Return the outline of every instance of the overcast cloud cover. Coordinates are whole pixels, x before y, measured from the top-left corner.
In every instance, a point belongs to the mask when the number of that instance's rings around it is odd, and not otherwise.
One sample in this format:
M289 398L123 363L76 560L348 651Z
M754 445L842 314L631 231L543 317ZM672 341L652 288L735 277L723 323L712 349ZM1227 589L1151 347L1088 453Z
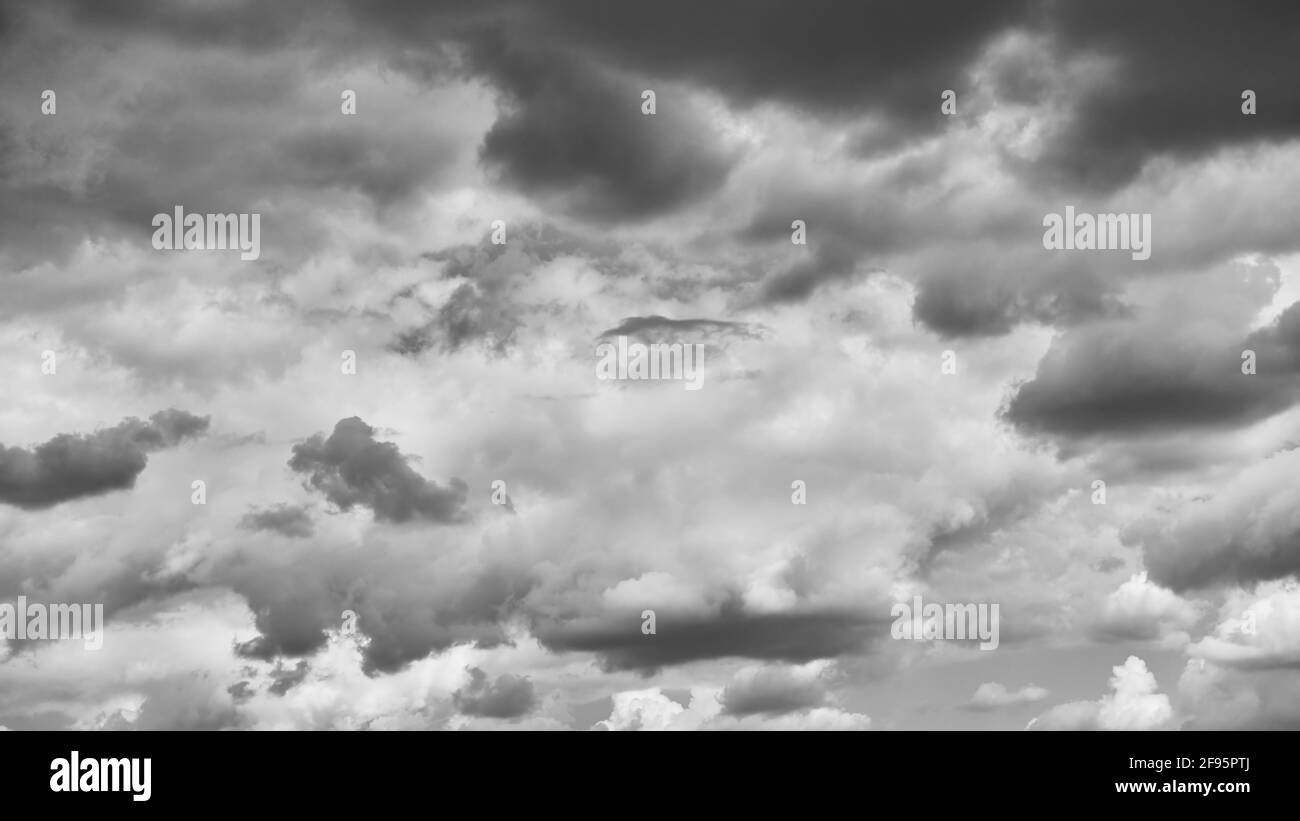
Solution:
M0 727L53 729L1155 729L1300 727L1300 69L1297 3L1119 2L612 2L595 0L110 2L0 3L0 602L103 602L108 626L100 651L72 641L0 641ZM1043 217L1065 210L1151 214L1151 256L1043 249ZM892 604L923 600L999 604L1000 644L892 639ZM703 385L599 380L597 346L619 340L703 345ZM152 218L180 206L188 213L260 213L261 252L154 250ZM1256 92L1257 114L1242 114L1242 90ZM791 242L793 221L805 221L807 245ZM956 114L940 111L944 90L956 91Z

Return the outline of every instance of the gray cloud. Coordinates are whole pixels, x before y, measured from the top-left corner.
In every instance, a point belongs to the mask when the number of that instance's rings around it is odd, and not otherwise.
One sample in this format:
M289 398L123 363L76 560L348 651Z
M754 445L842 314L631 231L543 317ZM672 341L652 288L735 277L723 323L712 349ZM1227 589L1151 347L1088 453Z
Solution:
M393 296L392 304L413 299L430 317L425 323L399 332L388 347L400 355L415 357L431 349L453 353L475 343L497 356L506 355L511 349L527 308L514 297L513 289L538 266L563 256L607 259L614 251L607 245L584 241L547 223L507 225L507 244L492 244L487 236L478 245L459 245L423 254L421 258L442 264L442 279L464 280L440 306L431 305L408 287Z
M629 317L616 326L601 333L598 338L602 339L626 336L650 342L679 339L684 335L691 334L708 339L723 336L733 335L748 338L759 337L762 332L761 328L747 323L706 319L685 319L677 320L656 315Z
M987 37L1011 24L1031 6L1028 2L995 2L971 10L928 0L905 8L886 3L843 4L830 0L814 0L795 9L777 0L714 3L707 6L674 0L651 7L612 6L589 0L566 0L538 8L517 19L543 41L566 43L626 70L700 84L718 91L743 107L771 99L829 116L849 110L877 112L919 128L940 126L934 99ZM413 5L389 3L408 24Z
M1105 55L1116 65L1109 77L1084 90L1068 125L1055 136L1035 168L1037 173L1073 188L1114 189L1129 181L1154 157L1168 154L1184 160L1227 145L1300 137L1300 91L1289 78L1294 74L1293 35L1300 23L1300 11L1292 3L1268 1L1252 7L1250 15L1208 0L1150 2L1138 8L1115 0L1103 0L1084 7L1051 3L1047 24L1062 55ZM1256 116L1243 116L1240 110L1242 90L1256 90L1260 101Z
M1113 321L1076 329L1058 338L1039 364L1035 378L1020 386L1004 411L1006 419L1025 432L1042 433L1067 439L1103 435L1134 435L1156 430L1230 427L1254 422L1286 409L1300 400L1300 303L1289 307L1272 326L1235 339L1226 334L1210 339L1203 329L1187 330L1172 324ZM1253 375L1242 374L1242 352L1248 349L1256 352L1259 370Z
M762 284L761 298L768 303L797 302L808 297L825 282L849 277L858 271L859 262L881 262L887 255L904 249L923 236L924 228L896 204L900 199L911 198L942 171L942 164L934 157L905 163L877 180L880 190L871 197L860 197L852 184L821 184L796 178L762 201L758 211L736 235L742 242L777 251L786 258ZM805 221L807 246L794 246L791 242L791 224L796 218Z
M1288 42L1295 12L1278 5L1272 18L1190 3L1073 8L1050 0L1004 0L975 4L760 0L617 5L597 0L391 0L153 5L117 0L56 0L39 6L0 1L0 279L0 334L17 363L0 462L0 595L103 603L116 624L142 626L142 652L207 669L121 677L122 643L95 659L17 641L18 663L0 665L0 723L12 727L424 726L461 715L525 720L514 726L590 726L579 706L616 691L610 726L862 727L828 692L832 658L852 689L883 678L903 683L884 725L1001 723L1037 691L932 678L945 650L883 640L890 620L862 605L917 582L1003 604L1002 653L977 662L1022 681L1060 681L1059 639L1079 647L1077 672L1102 643L1183 639L1235 590L1300 572L1289 411L1300 401L1300 306L1258 331L1255 319L1296 286L1278 270L1240 279L1206 267L1296 249L1294 149L1300 108ZM44 415L76 402L91 419L124 394L161 408L192 392L212 399L233 429L267 434L203 449L221 499L201 512L123 493L119 505L28 512L133 485L150 454L207 432L207 421L175 411L49 442ZM596 390L583 348L595 334L743 347L705 392L651 397ZM246 267L218 254L155 255L148 246L150 216L179 202L191 211L262 211L266 254ZM1039 219L1062 204L1155 212L1156 254L1145 264L1121 255L1044 253ZM428 469L363 421L393 403L428 399L419 375L434 373L456 399L444 422L457 428ZM1166 703L1135 675L1137 700L1087 702L1049 711L1035 726L1113 726L1136 706L1160 719ZM1294 713L1294 688L1247 706L1252 684L1231 676L1196 708L1207 725L1223 704L1241 725ZM467 484L502 476L528 505L471 518ZM931 384L937 335L966 341L955 391ZM312 496L361 517L315 515L314 504L282 504L285 460ZM322 379L323 355L350 347L369 362L361 380ZM45 345L61 351L57 396L21 361ZM468 653L469 683L455 692L430 671ZM351 414L326 431L301 398ZM1113 505L1086 503L1092 474L1111 482ZM1152 579L1107 598L1117 568ZM622 608L659 607L655 636ZM356 645L337 634L344 609L358 613ZM339 89L359 90L358 116L340 115ZM1239 90L1259 91L1260 115L1241 116ZM507 219L507 245L485 241L485 223ZM44 87L59 89L59 115L38 114ZM959 116L939 114L943 88L958 90ZM789 243L794 218L808 221L808 246ZM1259 374L1241 375L1240 351L1257 351ZM659 92L655 117L640 114L643 88ZM793 478L808 481L806 505L789 504Z
M738 716L757 714L779 715L819 706L825 703L827 698L825 683L817 671L806 673L800 669L781 666L766 666L750 671L742 671L724 689L720 699L726 713Z
M506 719L517 718L530 712L537 703L533 684L529 679L508 674L501 675L494 681L490 681L486 673L477 667L470 667L469 671L471 678L469 685L453 692L453 701L457 709L465 715Z
M394 443L375 441L375 430L357 416L340 420L328 437L318 434L293 447L293 455L288 464L296 472L306 474L305 485L323 493L330 502L345 511L358 504L373 509L376 520L400 523L417 518L449 524L461 520L468 489L462 480L453 478L446 489L424 478L413 469Z
M576 620L564 623L541 623L535 633L543 644L555 652L592 652L601 657L607 670L650 670L702 660L732 657L799 663L863 651L874 638L887 634L887 619L878 623L858 614L842 612L794 612L767 614L748 614L729 606L714 616L675 617L665 613L658 614L656 635L642 635L640 619L633 615L605 620Z
M376 543L369 551L342 550L334 553L314 551L303 542L305 569L293 576L272 572L256 553L231 556L213 569L213 579L244 597L254 615L258 636L235 647L238 656L269 661L281 656L294 657L310 656L325 646L328 630L338 630L342 611L350 609L357 613L356 628L369 639L363 650L363 668L367 674L398 672L409 663L462 642L490 648L508 640L503 625L517 610L533 583L526 570L488 566L469 579L463 575L446 578L437 565Z
M1300 573L1300 529L1293 516L1300 499L1293 477L1300 464L1300 450L1285 450L1249 467L1208 497L1199 497L1181 504L1170 514L1150 515L1126 529L1122 535L1128 543L1140 545L1152 580L1177 591L1235 584L1247 585Z
M416 356L436 345L446 352L456 352L472 341L482 341L492 352L503 355L514 342L515 333L522 323L501 300L482 290L475 283L465 283L458 287L437 312L434 318L423 326L400 332L389 346L391 350L406 356Z
M87 435L61 434L31 449L0 446L0 502L26 509L46 508L75 499L133 487L136 479L146 466L148 453L173 447L206 432L209 424L208 418L195 416L184 411L169 409L154 414L147 422L131 417L113 427Z
M946 338L961 338L999 336L1010 332L1022 322L1036 322L1052 325L1072 325L1089 319L1125 316L1126 312L1110 285L1085 271L1072 271L1070 276L1045 275L1037 270L1037 281L1022 283L1019 276L1009 276L1005 268L1016 265L1007 261L974 263L968 260L921 278L913 308L914 318Z
M314 524L306 507L283 504L264 509L253 509L241 519L240 527L250 530L261 530L275 532L290 538L303 538L311 536L314 531Z
M640 109L643 86L598 72L566 53L532 54L492 38L483 38L470 47L471 62L484 69L508 96L503 113L483 140L482 160L506 182L526 192L547 196L558 193L569 210L595 222L641 218L661 213L712 192L725 180L734 156L722 148L687 102L666 93L655 115L643 115Z
M301 660L293 668L285 668L282 663L278 663L271 674L273 682L268 689L273 694L282 696L305 679L310 669L307 661Z
M129 717L123 709L103 718L101 729L109 731L135 730L140 731L175 730L210 731L232 729L238 725L238 717L231 694L219 688L209 675L201 672L185 672L138 684L143 699L138 708Z

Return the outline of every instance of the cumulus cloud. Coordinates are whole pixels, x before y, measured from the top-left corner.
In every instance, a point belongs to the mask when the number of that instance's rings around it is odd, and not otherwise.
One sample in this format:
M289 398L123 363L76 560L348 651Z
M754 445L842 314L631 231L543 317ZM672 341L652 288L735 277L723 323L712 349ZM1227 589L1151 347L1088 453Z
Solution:
M1110 683L1113 693L1102 697L1098 713L1098 723L1102 729L1123 730L1145 730L1158 728L1168 723L1174 714L1168 696L1158 692L1155 677L1147 669L1144 661L1131 655L1123 665L1114 668Z
M1157 682L1142 659L1130 655L1123 664L1112 668L1113 674L1110 680L1111 693L1091 702L1074 702L1058 705L1030 721L1025 729L1042 730L1145 730L1170 729L1175 714L1168 695L1158 692Z
M61 434L33 448L0 447L0 502L31 510L46 508L75 499L132 488L138 475L146 468L149 453L173 447L208 431L209 420L174 408L155 413L146 421L131 417L113 427L86 434Z
M507 719L520 717L528 713L537 704L532 681L505 673L492 682L483 670L475 667L469 669L470 681L467 686L456 691L453 695L453 700L458 710L466 715Z
M52 643L8 643L0 660L0 724L13 728L868 728L865 704L883 726L1009 727L1041 709L1035 727L1296 726L1294 612L1281 581L1297 573L1295 424L1300 415L1300 215L1290 11L1250 19L1204 4L953 3L750 2L739 19L730 4L496 0L448 4L342 1L155 5L62 1L0 12L0 271L0 372L6 375L0 474L0 593L103 603L119 638L96 659ZM888 640L889 606L903 592L1002 603L1004 655ZM596 380L593 340L708 341L712 375L701 392ZM190 212L261 212L263 256L153 251L149 218L180 203ZM1044 250L1041 219L1069 203L1084 211L1152 214L1153 257ZM1121 665L1106 696L1046 709L1045 681L1060 696L1060 643L1084 661L1138 640L1157 671L1175 650L1191 655L1175 695L1163 696L1140 661ZM226 433L206 441L207 420L176 411L114 425L125 410L201 406ZM510 515L482 514L498 479L507 482ZM1241 116L1235 83L1259 92L1259 113ZM43 88L59 89L58 115L36 115ZM187 504L194 478L208 481L207 505ZM1106 479L1108 504L1089 504L1088 486ZM44 349L58 351L57 378L38 367ZM358 373L339 373L341 350L358 353ZM940 92L957 91L957 116L940 112ZM357 92L357 114L340 111L340 90ZM794 219L806 221L808 245L790 243ZM948 675L975 656L981 676ZM656 114L640 112L645 89L657 92ZM504 246L489 240L496 219L508 226ZM939 370L946 349L957 353L957 373Z
M641 112L642 87L631 80L593 71L571 53L533 53L485 36L469 46L470 59L506 93L502 114L483 139L482 159L510 185L544 197L557 197L563 208L596 221L639 218L661 213L707 194L723 183L734 159L710 130L706 116L682 94L651 117Z
M1154 581L1178 591L1228 584L1277 579L1300 571L1300 531L1293 513L1300 501L1300 489L1291 479L1300 468L1300 449L1279 452L1246 468L1208 496L1186 500L1169 515L1146 517L1129 528L1126 538L1141 545L1145 562Z
M1228 427L1254 422L1288 408L1300 399L1300 307L1298 303L1284 312L1272 326L1241 337L1224 328L1167 315L1150 322L1119 320L1091 325L1060 337L1041 361L1034 379L1020 386L1006 409L1006 419L1026 431L1076 438L1100 434L1141 434L1155 429ZM1251 349L1265 364L1257 375L1243 374L1242 352Z
M406 522L416 517L436 522L449 523L461 520L468 488L462 480L453 478L446 489L418 475L394 443L377 441L374 437L375 430L358 417L339 420L329 437L318 434L294 446L289 465L294 471L306 475L305 484L323 493L330 502L345 511L359 505L373 509L377 521Z
M1106 598L1101 615L1093 629L1095 635L1106 641L1123 641L1167 639L1179 644L1188 641L1187 631L1193 627L1199 618L1197 607L1171 591L1149 581L1147 572L1133 575Z
M1178 4L1166 0L1144 7L1136 14L1119 2L1104 2L1088 9L1061 9L1056 21L1063 51L1103 53L1112 57L1111 69L1083 92L1074 117L1052 137L1038 171L1099 189L1121 186L1155 158L1172 155L1182 158L1203 154L1233 143L1288 140L1300 130L1300 118L1293 107L1300 97L1279 78L1286 76L1279 39L1287 28L1296 24L1294 8L1282 5L1270 8L1271 14L1247 21L1208 1ZM1237 77L1250 77L1257 93L1275 95L1283 107L1258 122L1239 116L1223 116L1214 100L1228 100L1239 106L1243 88ZM1214 70L1199 56L1213 49L1232 69L1226 73ZM1179 49L1161 50L1148 48L1154 36L1178 38ZM1158 107L1170 111L1170 117L1153 118L1144 115ZM1225 43L1218 33L1231 28L1238 36Z
M1255 599L1245 594L1232 596L1224 606L1225 618L1207 635L1187 648L1188 655L1224 667L1246 671L1291 670L1300 668L1300 590L1292 580L1285 586L1275 586L1271 591L1264 587Z

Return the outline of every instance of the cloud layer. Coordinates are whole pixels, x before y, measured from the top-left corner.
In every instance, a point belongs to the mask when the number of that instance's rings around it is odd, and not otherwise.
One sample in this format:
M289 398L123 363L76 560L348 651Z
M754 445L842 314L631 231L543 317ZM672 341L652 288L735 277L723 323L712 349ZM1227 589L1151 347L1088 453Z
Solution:
M612 4L587 0L420 3L402 0L162 5L0 2L0 380L0 591L7 600L104 603L109 625L98 655L61 641L0 643L0 725L13 728L538 729L1255 728L1300 726L1294 584L1300 569L1296 481L1300 433L1300 119L1291 4L1268 2L1251 14L1212 3L872 2ZM262 255L152 248L151 218L181 205L189 213L260 213ZM601 379L596 346L615 339L704 346L703 382ZM1151 217L1150 259L1121 250L1047 250L1043 218L1066 210ZM893 639L891 607L918 598L940 605L999 607L997 650L950 638Z

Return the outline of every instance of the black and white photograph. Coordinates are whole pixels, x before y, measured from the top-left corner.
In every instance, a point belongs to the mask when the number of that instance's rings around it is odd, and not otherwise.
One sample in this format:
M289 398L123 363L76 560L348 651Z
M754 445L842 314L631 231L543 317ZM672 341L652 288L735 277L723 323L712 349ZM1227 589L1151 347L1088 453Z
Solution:
M701 0L172 0L0 1L0 731L14 745L27 733L122 731L766 731L1149 732L1300 730L1300 6L1293 2ZM1174 779L1224 808L1250 789L1252 759L1146 760L1133 745L1130 782ZM48 767L49 793L119 789L150 800L140 761L115 774L72 747Z

